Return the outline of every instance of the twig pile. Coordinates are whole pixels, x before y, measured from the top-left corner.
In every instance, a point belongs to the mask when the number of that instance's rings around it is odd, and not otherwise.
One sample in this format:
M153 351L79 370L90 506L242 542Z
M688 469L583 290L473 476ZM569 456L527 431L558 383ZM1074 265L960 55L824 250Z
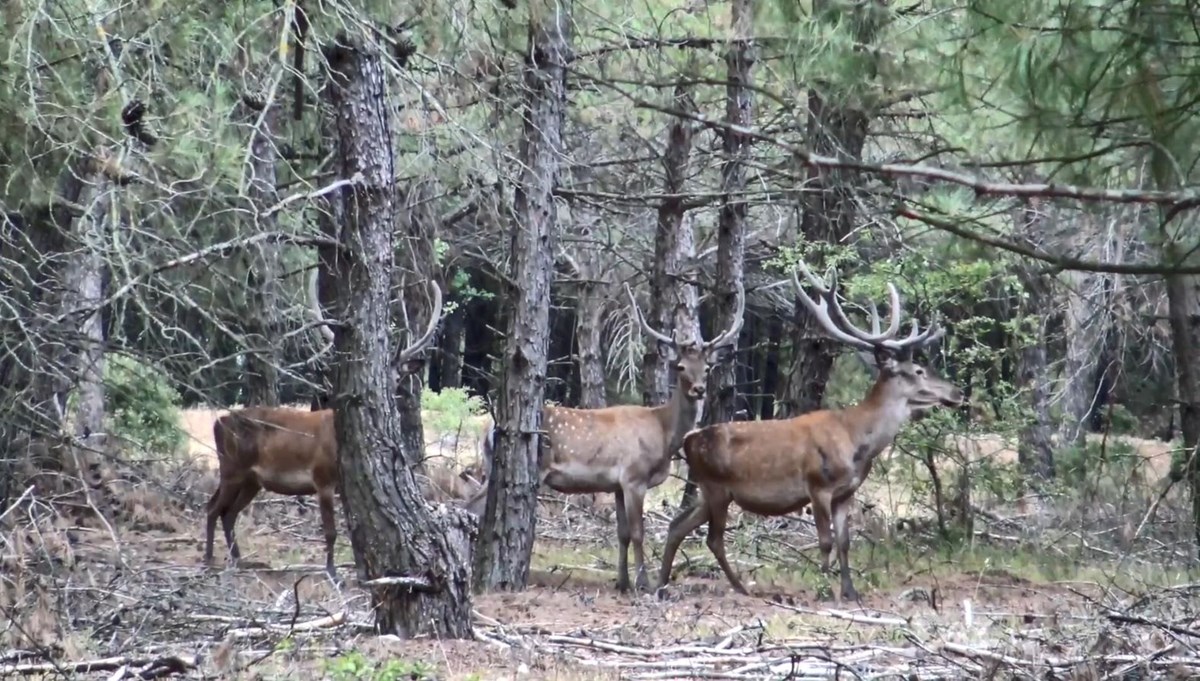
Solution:
M1003 651L1004 645L921 642L910 632L902 632L909 645L859 644L838 644L827 640L795 639L749 645L735 645L737 635L747 628L737 627L712 644L693 642L654 647L637 646L584 636L552 634L544 637L539 643L575 659L580 665L593 668L621 670L621 678L648 680L697 678L743 680L766 679L827 679L841 674L851 678L888 678L923 679L968 678L1024 677L1052 678L1086 669L1119 679L1136 670L1161 674L1170 669L1178 678L1194 678L1200 674L1200 655L1179 653L1180 647L1175 644L1141 654L1024 658ZM511 637L489 632L482 635L493 642Z

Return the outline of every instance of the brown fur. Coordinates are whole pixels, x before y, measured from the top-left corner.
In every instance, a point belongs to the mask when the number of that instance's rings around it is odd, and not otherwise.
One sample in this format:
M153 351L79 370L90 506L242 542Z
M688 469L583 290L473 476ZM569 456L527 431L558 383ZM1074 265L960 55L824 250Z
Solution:
M204 561L211 563L216 521L219 516L234 564L241 558L234 534L236 519L262 489L288 496L317 495L326 548L326 569L333 576L333 546L337 538L333 504L337 483L337 449L333 410L310 411L288 408L254 407L231 412L217 419L213 428L219 466L220 485L208 502ZM456 473L444 467L431 467L420 480L422 494L426 500L435 503L468 499L476 494L482 484L467 479L466 472Z
M204 561L211 564L216 520L219 516L234 565L241 556L234 535L235 519L262 489L289 496L317 495L326 547L326 569L331 577L335 576L333 554L336 532L333 504L338 474L337 449L333 409L311 411L277 407L253 407L233 411L217 419L212 426L221 482L207 504L207 516ZM442 312L442 294L439 286L431 280L431 318L423 334L395 356L393 364L408 372L418 371L424 363L417 357L432 340ZM334 342L334 334L323 319L317 293L317 274L314 270L310 288L310 304L317 326L329 346ZM439 493L426 484L422 490L427 499Z
M708 523L707 544L735 591L748 593L726 559L724 537L729 505L735 502L743 509L762 516L778 516L802 510L811 503L825 570L829 569L836 534L843 599L857 599L848 566L850 500L869 473L876 457L888 446L914 411L940 405L957 406L965 399L959 388L933 375L928 369L881 351L876 356L880 374L863 401L846 409L813 411L790 419L722 423L695 430L683 437L682 450L701 494L697 503L672 520L664 548L660 576L660 588L669 582L674 557L683 539L696 528ZM898 352L936 335L927 332L924 337L911 336L906 345L885 347ZM863 347L866 341L843 334L844 341ZM898 315L898 298L894 297L893 316ZM821 323L831 324L827 314Z
M649 584L644 562L643 504L646 493L666 480L674 454L678 451L683 435L695 425L699 400L703 399L710 365L725 359L725 349L734 342L741 327L744 297L740 297L735 320L729 329L710 342L678 341L655 330L646 323L627 288L633 308L644 331L672 349L677 358L677 384L667 404L653 407L623 405L594 409L578 409L549 405L543 408L542 428L546 434L546 450L540 460L541 483L563 494L614 493L618 541L617 587L622 591L629 590L628 549L633 544L637 589L648 590ZM487 494L485 488L470 505L481 512ZM484 450L490 452L494 436L489 434Z

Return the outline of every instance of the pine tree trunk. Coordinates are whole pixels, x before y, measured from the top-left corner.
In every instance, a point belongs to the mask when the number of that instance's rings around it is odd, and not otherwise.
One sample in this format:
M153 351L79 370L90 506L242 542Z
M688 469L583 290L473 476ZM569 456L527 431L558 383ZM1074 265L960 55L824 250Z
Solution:
M1189 485L1192 502L1195 539L1200 545L1200 459L1195 453L1200 443L1200 290L1200 278L1190 275L1173 274L1166 277L1168 302L1168 319L1170 326L1180 409L1180 428L1184 444L1183 461L1192 464L1177 471ZM1177 254L1168 249L1168 262L1179 261Z
M694 235L690 226L684 222L686 208L683 197L693 141L694 125L691 120L676 118L670 125L667 145L662 161L665 175L664 192L667 196L658 207L657 223L648 322L665 334L675 334L677 338L700 338L698 300L695 286L691 281L691 267L694 256ZM650 406L665 404L669 399L672 388L670 358L661 347L647 347L643 360L643 405ZM674 106L681 111L692 112L697 109L686 84L679 83L674 92Z
M460 299L459 306L451 313L445 314L440 336L436 364L430 368L430 388L436 392L446 388L461 388L463 384L463 347L465 324L465 314Z
M579 285L579 300L577 305L575 337L580 384L580 392L578 404L580 408L600 408L606 406L607 399L603 349L603 315L605 299L601 293L601 283L589 278ZM595 272L595 267L589 267L588 272Z
M338 308L336 273L339 252L333 246L323 245L317 247L315 305L323 317L334 319L344 319L345 311ZM331 344L328 329L316 329L312 335L317 339L314 347L317 352L324 350L325 354L317 359L314 383L319 387L314 390L310 404L311 410L316 411L333 407L334 395L331 383L331 358L327 346ZM316 223L322 235L336 242L340 242L342 230L345 223L345 203L337 196L326 195L315 201ZM335 121L323 116L319 124L324 139L336 139L338 132ZM323 172L336 172L338 161L335 157L328 165L322 167Z
M475 557L476 589L520 590L526 586L535 533L540 435L549 339L549 310L556 237L556 209L553 194L562 146L562 129L565 106L565 66L569 56L571 19L568 2L549 2L532 4L524 78L526 97L520 152L523 170L516 194L511 250L512 262L511 280L521 287L511 292L512 307L508 327L504 382L496 414L497 426L492 474Z
M389 330L394 243L395 203L392 134L381 56L376 48L343 33L324 50L332 73L327 90L337 128L339 177L348 179L361 173L362 181L341 195L346 218L338 225L340 248L336 255L334 298L342 325L335 333L333 376L335 419L340 467L340 487L358 574L368 582L378 632L408 637L423 635L454 638L471 637L470 550L474 525L466 512L453 507L425 505L413 473L418 462L414 452L406 451L396 411L396 383L391 362L393 348ZM369 585L378 578L394 578L392 583ZM416 584L395 583L410 577Z
M1046 275L1037 273L1028 266L1018 265L1018 275L1026 294L1022 302L1022 313L1033 320L1033 337L1022 344L1018 352L1016 372L1018 384L1029 398L1028 406L1031 413L1018 432L1018 460L1033 489L1039 488L1041 483L1054 478L1055 468L1051 438L1053 428L1050 412L1051 383L1047 355L1047 313L1054 308L1053 291ZM1046 214L1037 199L1025 199L1014 210L1015 237L1027 243L1047 231L1044 218Z
M1034 317L1034 337L1021 345L1017 361L1017 378L1028 397L1031 415L1018 432L1018 460L1026 475L1034 480L1034 487L1038 482L1052 479L1056 473L1051 440L1053 429L1050 414L1050 390L1045 311L1053 305L1048 283L1039 276L1029 272L1021 272L1027 296L1025 313Z
M279 319L282 302L280 275L281 249L277 243L264 243L251 248L246 296L250 304L246 312L247 328L247 342L244 378L245 395L244 402L247 406L275 406L279 404L278 372L281 356L279 341L282 324ZM253 128L262 113L264 104L253 97L243 96L240 106L242 118L250 130L250 154L246 182L246 190L251 204L249 226L254 232L275 231L277 221L274 216L263 217L259 214L278 202L276 167L277 153L273 136L281 109L278 104L270 106L257 129Z
M760 407L759 418L764 420L774 418L780 383L780 369L779 362L783 332L783 322L777 315L770 315L765 322L767 327L766 336L766 346L762 351L765 358L762 374L762 389L763 397Z
M73 237L74 243L67 262L65 305L67 311L77 311L69 317L79 324L79 346L76 358L77 386L73 418L75 435L85 450L100 450L105 442L105 389L104 385L105 339L100 307L103 302L105 272L104 243L111 205L111 183L100 179L88 214L74 221Z
M848 169L825 169L809 166L800 205L803 214L801 228L805 241L842 244L855 225L857 204L854 194L859 180L858 172ZM798 327L785 398L781 404L783 416L793 416L820 408L837 348L803 306L797 303L795 314ZM809 90L808 147L815 153L860 160L870 121L870 114L865 110L837 102L832 93L823 93L820 83ZM860 49L868 49L875 39L882 2L871 0L849 8L828 0L813 0L813 15L823 21L852 20ZM819 257L808 263L816 273L824 270ZM874 74L868 73L863 76L870 79Z
M405 206L402 212L403 236L409 248L407 261L398 263L392 274L395 286L403 285L401 300L404 304L393 309L393 318L404 320L409 331L405 342L411 343L423 333L429 322L432 312L427 301L429 293L428 281L432 278L435 261L434 244L437 233L437 217L433 210L433 199L430 182L417 180L404 195ZM413 371L407 367L393 366L393 372L398 378L396 395L406 453L416 458L424 472L425 442L421 406L424 370Z
M475 297L468 300L464 306L464 341L462 359L463 385L474 395L487 396L493 383L493 372L494 368L493 355L496 351L497 339L496 327L499 295L490 299ZM486 278L482 272L476 269L471 272L471 286L480 291L493 292L491 279Z
M718 247L715 288L717 313L713 328L730 328L744 288L744 252L747 203L742 195L746 188L746 157L750 150L751 141L747 135L726 128L723 132L722 201L718 219ZM727 51L726 122L731 125L749 128L753 122L753 86L752 73L755 60L754 47L751 41L753 13L750 0L734 0L732 4L732 26L736 39ZM708 425L733 421L737 409L738 343L736 339L730 349L731 359L711 367L706 395L703 422ZM689 507L695 499L697 491L689 469L680 507Z

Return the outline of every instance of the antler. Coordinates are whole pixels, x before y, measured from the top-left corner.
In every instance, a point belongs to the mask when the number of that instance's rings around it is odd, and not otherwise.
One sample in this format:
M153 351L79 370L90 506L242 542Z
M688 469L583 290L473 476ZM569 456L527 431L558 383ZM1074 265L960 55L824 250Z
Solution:
M935 341L944 334L944 330L934 321L924 333L920 333L918 320L912 321L912 331L903 339L894 339L900 328L900 316L901 306L898 292L893 283L887 282L890 302L890 323L886 330L880 331L880 319L874 302L870 303L870 319L872 334L858 328L849 320L837 299L835 284L827 287L823 281L815 276L802 262L798 262L797 267L820 293L820 302L815 301L805 292L795 271L791 275L798 296L825 330L834 338L850 346L865 350L887 350L897 354L906 353ZM830 311L840 323L835 323Z
M744 322L744 317L745 301L746 297L744 291L737 293L738 305L734 314L734 318L729 328L715 339L703 343L703 348L707 351L727 344L736 340Z
M433 337L441 317L442 311L442 290L432 278L429 282L432 290L431 315L428 326L423 335L397 354L395 364L403 364L413 359L419 352L423 351Z
M327 346L322 352L334 343L334 332L325 322L321 308L318 291L318 282L320 274L320 265L313 269L309 287L309 300L311 311L314 317L314 321L321 336L325 339Z
M634 313L641 327L646 334L653 337L659 341L674 347L678 346L675 340L650 326L642 314L634 296L627 282L624 286L632 305Z

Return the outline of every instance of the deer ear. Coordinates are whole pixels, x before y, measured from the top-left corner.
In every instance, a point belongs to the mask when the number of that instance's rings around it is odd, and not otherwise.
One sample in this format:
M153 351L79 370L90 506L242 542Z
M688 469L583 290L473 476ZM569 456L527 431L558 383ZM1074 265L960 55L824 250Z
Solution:
M667 362L674 362L678 360L679 356L673 346L660 340L661 341L657 341L657 350L659 357L666 359Z

